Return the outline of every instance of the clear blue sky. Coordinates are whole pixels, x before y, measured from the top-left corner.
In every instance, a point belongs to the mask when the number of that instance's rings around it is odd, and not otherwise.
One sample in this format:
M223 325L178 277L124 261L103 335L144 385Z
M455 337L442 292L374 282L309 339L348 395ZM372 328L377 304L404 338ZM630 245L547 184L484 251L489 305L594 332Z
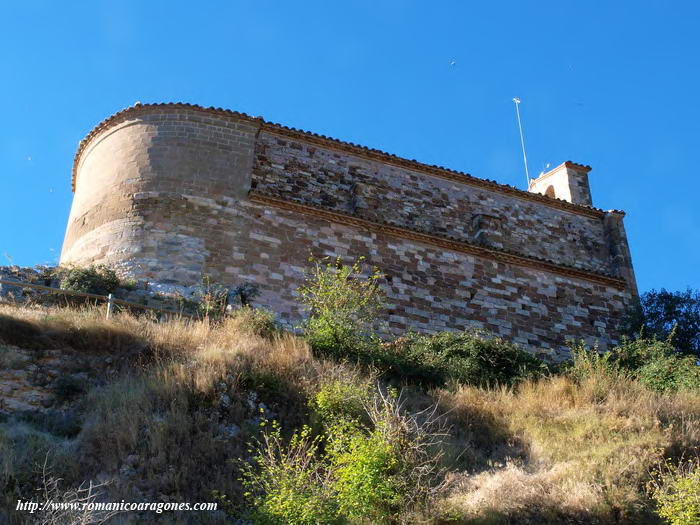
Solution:
M525 182L512 98L520 96L531 172L568 160L592 165L591 180L594 204L604 209L617 208L627 211L626 225L640 289L700 287L700 187L699 152L700 6L697 2L584 1L524 2L313 1L281 2L29 1L4 3L0 17L0 101L0 262L27 265L57 261L71 201L70 172L78 141L99 121L134 102L182 101L235 109L287 124L524 188Z

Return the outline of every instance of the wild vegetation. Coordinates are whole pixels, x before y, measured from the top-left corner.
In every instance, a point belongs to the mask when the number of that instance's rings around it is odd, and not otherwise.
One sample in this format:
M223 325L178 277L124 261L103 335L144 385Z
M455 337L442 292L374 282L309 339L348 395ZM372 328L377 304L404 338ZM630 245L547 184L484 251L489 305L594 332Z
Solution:
M53 273L53 277L58 278L62 288L75 291L95 294L100 295L107 295L113 292L122 284L115 271L103 265L84 268L79 267L61 268L56 269Z
M107 501L144 501L219 502L217 513L169 513L168 523L227 523L234 519L263 524L366 523L496 524L501 523L696 523L700 510L700 377L695 362L676 350L671 339L629 338L607 355L575 343L572 361L560 367L541 362L510 343L484 333L409 334L392 341L376 337L376 314L382 303L378 271L331 261L316 261L299 298L310 310L302 336L286 332L275 323L273 314L246 306L219 320L173 320L158 323L123 312L107 320L98 309L0 307L0 352L9 357L0 361L6 368L22 366L12 352L27 348L38 357L59 347L78 363L75 372L53 379L54 406L42 411L6 414L0 418L0 505L10 523L24 523L29 516L13 509L17 499L39 499L35 490L48 487L56 494L76 494L82 482L102 483L98 497ZM114 523L153 523L154 514L132 513L112 517ZM90 363L108 361L110 366L94 367L87 379L77 374ZM46 523L83 523L74 516L57 518Z
M689 288L683 291L652 290L643 294L639 305L630 312L627 321L629 334L637 334L641 331L649 336L665 340L670 338L673 345L679 352L700 357L700 291L694 291Z

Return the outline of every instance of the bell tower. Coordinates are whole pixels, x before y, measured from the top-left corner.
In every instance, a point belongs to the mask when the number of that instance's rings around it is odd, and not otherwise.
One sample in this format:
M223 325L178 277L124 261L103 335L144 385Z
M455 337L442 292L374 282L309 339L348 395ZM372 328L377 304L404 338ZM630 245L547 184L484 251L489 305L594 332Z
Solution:
M533 193L539 193L549 197L561 199L576 204L591 206L592 202L588 178L588 173L592 167L567 161L547 172L542 174L537 178L530 181L528 190Z

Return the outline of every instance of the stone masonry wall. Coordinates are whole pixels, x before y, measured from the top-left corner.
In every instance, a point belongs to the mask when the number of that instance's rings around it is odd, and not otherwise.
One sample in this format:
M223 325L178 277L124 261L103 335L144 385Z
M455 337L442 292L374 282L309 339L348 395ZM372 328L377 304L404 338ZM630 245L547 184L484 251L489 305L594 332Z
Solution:
M481 327L518 342L534 352L564 357L566 338L599 339L601 349L616 340L620 314L635 298L634 278L621 215L555 201L463 176L445 176L430 167L275 125L236 113L177 104L132 107L103 122L81 143L74 172L75 194L61 262L82 265L101 263L116 267L124 276L186 286L199 283L204 275L221 284L257 283L262 292L256 303L275 310L289 324L301 319L295 289L301 284L309 256L339 255L348 261L363 255L386 274L387 320L393 333Z
M487 224L488 238L481 241L489 246L521 253L584 269L606 273L611 273L609 246L606 241L603 220L527 201L520 198L434 177L421 173L319 147L270 133L261 133L257 141L252 185L256 192L352 214L374 221L385 222L411 229L469 242L474 241L483 224Z
M536 353L560 358L567 355L566 340L573 337L586 339L590 344L600 340L602 350L610 343L615 343L619 320L617 315L631 299L628 292L614 287L463 254L379 233L362 231L348 225L334 223L292 211L271 208L252 203L241 203L250 224L246 236L240 236L232 252L230 274L242 281L257 283L262 293L256 302L275 311L284 319L290 321L299 319L303 314L299 309L295 290L302 281L309 257L340 256L348 263L359 255L365 255L368 262L381 268L386 276L384 288L388 295L387 319L393 332L399 334L410 328L427 332L472 327L483 328L521 344Z

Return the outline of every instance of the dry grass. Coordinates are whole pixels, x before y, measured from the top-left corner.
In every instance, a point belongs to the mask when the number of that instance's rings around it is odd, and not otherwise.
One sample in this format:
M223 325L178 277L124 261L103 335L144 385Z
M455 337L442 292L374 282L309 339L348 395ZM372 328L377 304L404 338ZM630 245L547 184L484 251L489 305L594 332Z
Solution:
M364 385L357 368L315 359L303 339L275 331L249 311L218 324L180 319L156 324L151 318L119 314L107 321L101 309L18 308L0 305L0 344L40 350L61 348L77 354L121 356L121 376L91 391L78 405L83 428L75 440L60 440L62 450L75 450L80 463L65 473L66 481L74 484L106 475L115 479L110 496L117 499L158 498L162 494L176 501L211 501L213 488L240 502L243 496L234 459L249 457L246 444L257 434L261 408L268 419L278 419L287 432L309 422L308 400L325 384L347 376ZM601 371L577 382L563 375L524 383L516 389L484 389L464 386L430 392L414 387L408 400L418 410L437 398L451 428L444 459L451 483L436 509L436 523L656 523L644 486L650 471L665 458L673 459L700 449L700 396L690 393L658 394L627 378ZM13 450L12 463L1 463L0 481L28 467L35 450L42 453L57 440L24 426L4 427L0 421L0 445Z
M154 323L155 318L147 313L141 316L135 316L127 312L118 313L106 320L104 308L91 306L76 308L44 307L22 307L0 303L0 341L25 348L45 348L68 347L78 350L117 353L121 350L132 350L136 347L146 347L158 353L192 352L208 345L223 348L238 344L241 336L258 336L263 339L270 339L283 334L271 327L271 321L257 311L249 309L241 309L236 316L226 318L221 322L211 322L207 319L197 320L182 317Z
M576 478L573 466L564 464L559 464L550 469L539 468L534 472L527 471L524 467L508 462L505 467L471 476L459 476L454 481L453 495L448 498L446 502L452 513L460 515L463 520L502 522L509 518L523 519L528 516L536 522L548 522L557 523L566 516L571 517L577 516L581 517L594 515L603 498L599 486Z
M493 522L533 515L541 522L558 523L566 517L604 523L650 519L650 503L643 489L650 470L664 458L700 447L700 396L685 393L661 395L645 389L636 382L620 377L591 377L577 383L566 377L557 376L543 380L524 383L517 389L484 390L464 386L451 393L442 391L443 406L450 408L457 421L469 425L475 420L492 435L501 436L500 450L491 454L497 464L474 469L474 474L457 476L452 493L445 501L445 507L466 520L489 517ZM507 460L509 447L514 460ZM475 444L467 440L465 446Z
M197 496L211 499L211 488L215 487L235 501L240 495L241 490L233 459L247 456L246 444L256 432L261 407L267 410L267 416L283 418L291 429L306 418L306 388L317 381L325 367L313 361L308 346L300 339L284 334L269 340L248 332L240 332L240 321L233 319L215 326L202 322L171 322L152 326L143 332L150 345L157 349L154 360L142 374L129 374L119 381L93 392L87 402L89 409L85 425L79 437L85 468L93 472L106 467L114 471L131 461L130 456L139 456L135 478L139 480L138 491L153 493L166 493L182 498ZM222 431L224 427L235 428L233 439Z
M82 419L82 430L72 444L78 464L76 469L65 475L67 483L78 484L87 479L114 478L112 499L158 499L163 495L181 501L211 501L214 488L235 502L242 500L235 459L248 457L247 443L257 431L261 407L268 417L282 419L290 430L307 420L307 395L335 366L313 360L308 345L299 338L272 330L252 312L243 311L239 316L217 323L179 319L158 323L149 318L118 314L107 320L102 310L94 308L66 309L35 309L0 306L0 343L13 344L38 350L60 348L77 356L106 354L120 359L122 374L89 392L77 405ZM40 460L50 446L34 447L23 455L22 468ZM0 427L0 442L16 448L22 444L16 440L8 442ZM8 466L4 480L13 484Z

